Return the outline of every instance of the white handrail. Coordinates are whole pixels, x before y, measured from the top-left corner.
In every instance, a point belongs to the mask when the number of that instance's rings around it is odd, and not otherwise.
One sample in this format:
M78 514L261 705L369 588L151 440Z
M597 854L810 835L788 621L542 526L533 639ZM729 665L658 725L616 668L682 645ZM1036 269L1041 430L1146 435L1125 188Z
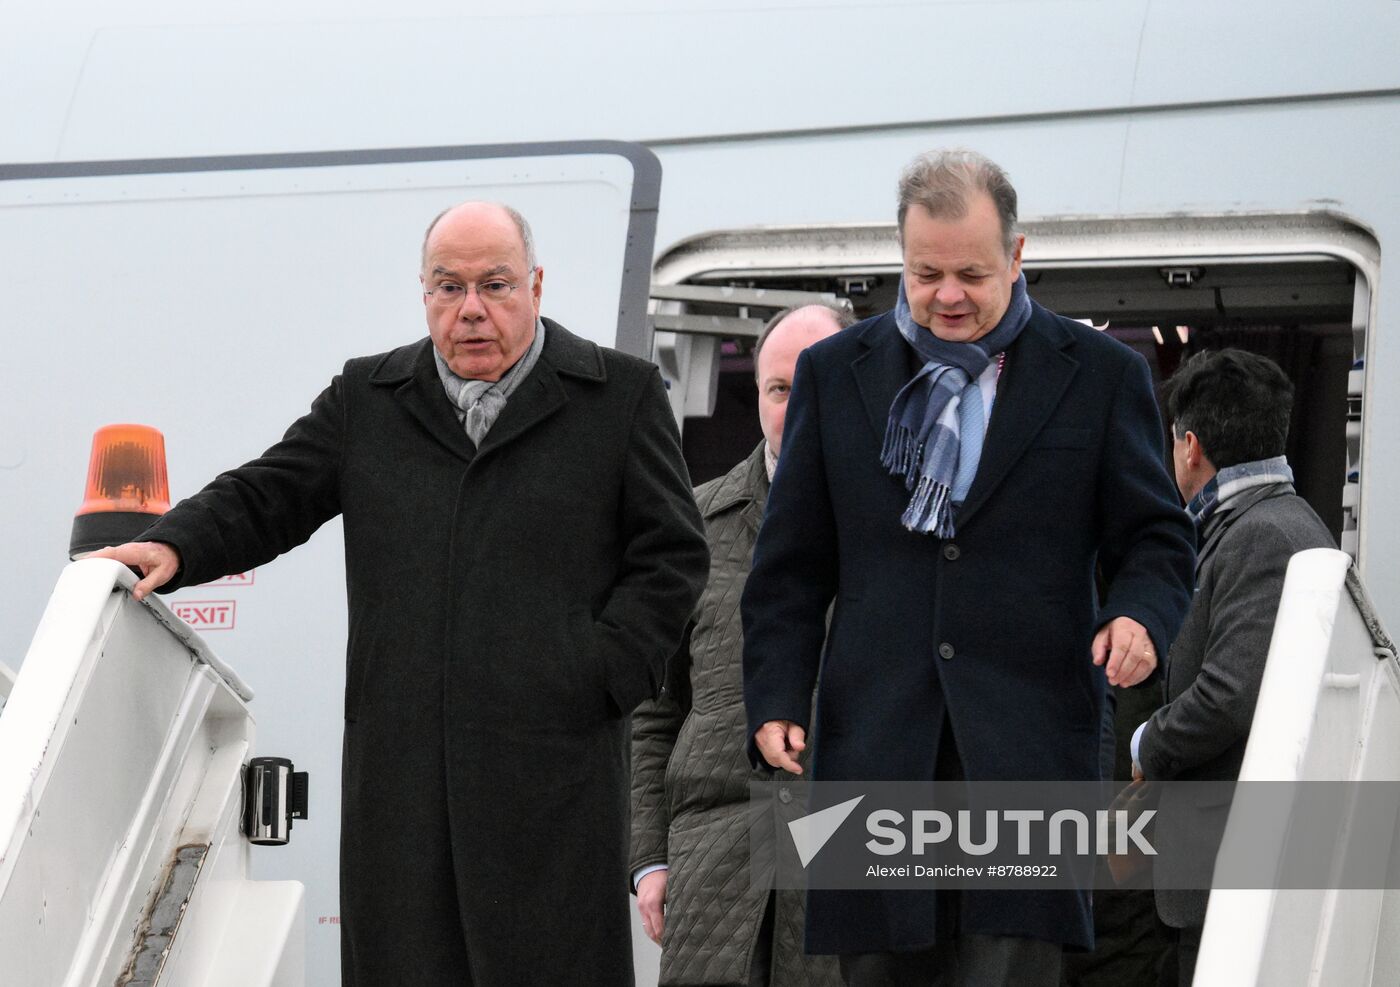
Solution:
M1365 595L1347 554L1318 548L1297 554L1290 561L1240 778L1241 782L1395 781L1400 778L1400 672L1393 645ZM1381 921L1400 907L1400 889L1290 889L1220 888L1212 890L1195 978L1196 987L1372 985L1400 983L1392 932ZM1262 855L1280 860L1289 851L1292 816L1286 812L1266 826L1248 825L1231 815L1217 859L1217 878L1226 862ZM1345 837L1334 846L1313 848L1340 861L1353 852ZM1371 865L1383 874L1388 863L1382 859Z
M303 890L297 882L259 882L248 879L250 849L242 830L243 768L253 741L254 724L245 700L252 692L157 598L136 603L128 593L135 580L128 568L108 560L83 560L63 569L0 719L0 967L3 983L98 987L133 973L141 980L196 985L235 983L249 987L293 987L303 982ZM264 948L252 956L241 939L254 936ZM186 880L169 891L164 875L179 873ZM181 871L182 858L198 863Z

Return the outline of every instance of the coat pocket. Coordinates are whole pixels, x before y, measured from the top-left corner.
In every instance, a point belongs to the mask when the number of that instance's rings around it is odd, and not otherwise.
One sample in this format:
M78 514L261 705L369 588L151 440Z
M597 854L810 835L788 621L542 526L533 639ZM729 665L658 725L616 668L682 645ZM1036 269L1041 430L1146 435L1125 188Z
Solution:
M567 615L568 646L572 651L569 664L572 671L572 684L583 708L589 711L612 712L612 705L608 692L606 671L603 659L599 652L599 641L595 622L590 611L584 605L571 606Z

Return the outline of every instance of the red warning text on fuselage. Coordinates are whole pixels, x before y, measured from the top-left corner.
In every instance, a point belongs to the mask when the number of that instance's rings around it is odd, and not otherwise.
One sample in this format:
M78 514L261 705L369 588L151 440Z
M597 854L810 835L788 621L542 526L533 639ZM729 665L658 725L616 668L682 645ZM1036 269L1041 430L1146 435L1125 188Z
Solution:
M198 585L209 587L237 587L254 585L255 570L249 570L245 572L232 574Z
M209 601L182 601L173 602L171 606L172 611L192 628L197 631L234 629L236 620L236 602L231 600Z

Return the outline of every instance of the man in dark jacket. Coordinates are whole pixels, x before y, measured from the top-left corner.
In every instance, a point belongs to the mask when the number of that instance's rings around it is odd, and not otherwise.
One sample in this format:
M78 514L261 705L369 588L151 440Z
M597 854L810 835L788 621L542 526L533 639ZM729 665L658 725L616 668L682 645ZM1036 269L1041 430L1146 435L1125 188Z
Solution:
M745 697L755 753L772 766L792 770L813 726L815 781L1097 780L1105 680L1127 686L1145 679L1175 635L1189 598L1193 535L1163 462L1161 424L1146 363L1120 342L1036 306L1025 294L1014 190L999 167L972 152L946 152L917 159L901 180L899 220L904 266L897 308L805 350L798 362L784 444L744 596ZM1088 893L1068 890L826 890L808 893L807 950L839 954L851 984L950 982L1058 985L1061 945L1092 946ZM1107 579L1106 597L1095 599L1095 563ZM821 667L814 725L807 710ZM828 638L826 611L835 602Z
M1292 474L1284 454L1292 408L1293 386L1281 369L1267 358L1236 349L1201 352L1183 364L1168 384L1167 407L1173 430L1173 457L1178 486L1200 533L1195 596L1166 664L1166 704L1137 730L1132 742L1135 775L1150 780L1232 781L1239 777L1289 561L1296 552L1336 545L1324 524L1292 487ZM1179 930L1178 971L1180 984L1191 984L1210 891L1164 888L1156 890L1157 911L1166 924ZM1165 854L1181 840L1222 832L1229 808L1228 798L1198 811L1173 801L1169 792L1162 795L1155 840Z
M626 985L633 981L627 895L627 716L640 701L654 695L704 581L707 551L661 379L651 364L593 345L538 315L543 279L524 218L499 204L465 203L435 219L424 242L421 277L430 338L380 355L351 360L277 445L175 507L137 542L102 553L142 569L137 596L252 568L303 542L328 518L343 516L349 605L341 845L342 976L346 985L507 983Z
M840 982L835 963L826 957L805 957L802 952L803 899L799 891L755 888L750 873L750 782L755 774L746 754L747 732L742 696L742 632L738 603L751 565L753 547L781 447L784 418L796 360L801 350L851 324L849 313L820 304L777 313L760 334L754 353L763 441L727 474L696 489L711 551L711 571L685 642L668 670L664 694L639 706L633 721L633 805L631 867L644 929L662 946L661 987L819 987Z

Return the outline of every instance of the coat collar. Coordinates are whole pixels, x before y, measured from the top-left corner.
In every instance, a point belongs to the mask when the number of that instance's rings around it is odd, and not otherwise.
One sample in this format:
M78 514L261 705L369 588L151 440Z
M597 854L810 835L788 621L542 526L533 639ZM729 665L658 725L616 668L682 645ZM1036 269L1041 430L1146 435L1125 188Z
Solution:
M562 377L601 383L607 379L600 346L576 336L551 319L543 319L546 329L545 344L538 363L512 396L478 449L474 449L451 407L437 372L430 338L390 351L370 373L370 384L394 388L395 397L434 439L467 461L511 441L562 407L569 398Z
M1243 492L1229 503L1210 516L1201 534L1201 544L1198 551L1195 571L1198 578L1206 562L1213 554L1227 530L1249 510L1262 501L1295 493L1295 488L1291 483L1281 482L1257 487Z
M956 515L960 527L971 518L1005 477L1052 414L1080 366L1069 352L1075 340L1057 317L1032 301L1032 314L1024 330L1008 350L1006 372L997 387L996 398L977 473L967 497ZM891 312L866 325L859 337L863 350L851 364L867 415L879 443L883 442L890 407L898 391L909 379L908 345L900 334Z
M719 480L702 509L702 516L707 521L734 507L756 505L760 516L768 495L769 485L764 453L766 442L760 441L754 451Z

